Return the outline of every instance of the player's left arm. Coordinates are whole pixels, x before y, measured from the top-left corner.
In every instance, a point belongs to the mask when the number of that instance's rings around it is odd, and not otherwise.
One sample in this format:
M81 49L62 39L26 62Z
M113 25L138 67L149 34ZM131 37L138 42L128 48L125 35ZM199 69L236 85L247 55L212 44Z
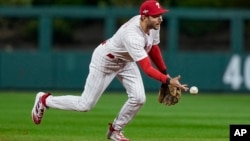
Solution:
M162 54L159 46L157 45L153 45L151 49L148 53L149 56L154 64L155 64L159 71L165 74L167 74L167 67L162 56Z

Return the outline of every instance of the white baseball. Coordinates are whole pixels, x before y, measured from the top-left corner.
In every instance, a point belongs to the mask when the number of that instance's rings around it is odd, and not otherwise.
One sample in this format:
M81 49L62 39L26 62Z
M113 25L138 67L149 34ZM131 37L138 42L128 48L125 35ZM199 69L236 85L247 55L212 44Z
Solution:
M190 89L190 94L198 94L198 88L196 86L192 86Z

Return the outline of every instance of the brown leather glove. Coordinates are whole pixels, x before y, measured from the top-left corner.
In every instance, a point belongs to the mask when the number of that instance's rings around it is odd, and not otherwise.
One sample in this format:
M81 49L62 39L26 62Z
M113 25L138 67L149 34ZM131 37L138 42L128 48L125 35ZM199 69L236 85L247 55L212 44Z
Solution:
M160 89L159 91L158 98L158 102L164 104L168 106L174 105L179 102L180 99L182 95L182 92L180 88L172 86L173 85L163 84L162 84Z

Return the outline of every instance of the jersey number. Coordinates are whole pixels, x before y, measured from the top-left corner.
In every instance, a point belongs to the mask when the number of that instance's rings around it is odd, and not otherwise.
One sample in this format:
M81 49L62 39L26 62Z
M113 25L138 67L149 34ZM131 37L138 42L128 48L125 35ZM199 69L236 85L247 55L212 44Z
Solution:
M236 90L240 89L242 83L244 82L247 89L250 89L250 56L247 57L244 64L243 69L243 76L241 73L241 63L242 61L240 55L233 55L229 63L223 76L223 80L224 84L230 84L233 90Z

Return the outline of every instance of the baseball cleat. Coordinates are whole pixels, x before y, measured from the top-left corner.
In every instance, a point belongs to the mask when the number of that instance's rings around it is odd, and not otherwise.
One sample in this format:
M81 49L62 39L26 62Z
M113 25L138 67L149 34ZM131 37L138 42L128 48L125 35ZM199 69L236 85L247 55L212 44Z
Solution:
M40 124L43 117L44 113L46 109L46 107L42 102L42 98L43 96L46 97L50 95L50 93L38 92L40 93L37 93L35 100L35 102L31 113L33 122L36 124Z
M121 131L118 131L113 128L111 123L109 123L110 126L107 134L107 138L113 141L131 141L125 137Z

